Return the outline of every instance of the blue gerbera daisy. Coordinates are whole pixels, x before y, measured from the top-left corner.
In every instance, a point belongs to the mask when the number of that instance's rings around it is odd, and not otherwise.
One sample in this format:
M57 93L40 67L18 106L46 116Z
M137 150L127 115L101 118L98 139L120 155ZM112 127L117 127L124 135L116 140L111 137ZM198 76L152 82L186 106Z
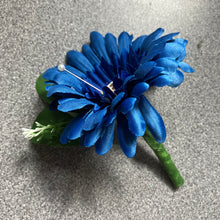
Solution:
M79 113L66 127L63 132L60 139L61 143L65 144L69 141L80 138L80 145L87 147L95 145L96 152L101 155L106 154L113 145L114 131L117 122L117 127L119 143L121 148L127 157L134 157L136 150L136 139L140 136L144 136L146 126L157 142L161 143L165 141L166 136L166 132L163 120L143 94L152 86L162 87L167 85L173 87L180 85L183 81L184 77L180 69L185 72L193 72L194 70L187 64L182 62L186 55L185 47L188 41L181 39L172 39L179 33L173 33L160 37L164 31L161 27L149 35L140 36L133 41L133 36L123 31L119 36L117 41L114 35L107 33L104 38L99 32L92 32L90 35L90 45L84 44L82 48L82 53L75 51L69 51L66 56L66 65L60 65L54 68L48 69L42 76L49 82L47 97L53 96L55 99L51 105L51 109L66 112L70 112L75 111Z

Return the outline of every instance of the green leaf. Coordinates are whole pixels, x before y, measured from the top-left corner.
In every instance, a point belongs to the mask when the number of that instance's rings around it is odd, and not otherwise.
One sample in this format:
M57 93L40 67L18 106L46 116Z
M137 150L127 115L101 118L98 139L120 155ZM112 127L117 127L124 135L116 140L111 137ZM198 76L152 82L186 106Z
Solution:
M36 82L36 89L40 97L44 102L49 104L53 101L53 97L48 98L47 96L47 92L45 88L46 87L45 82L46 80L41 76L44 74L41 74L38 78Z
M65 113L57 111L50 111L49 107L46 107L37 117L32 127L36 131L37 128L42 128L37 136L32 138L31 141L32 143L44 145L55 146L59 147L68 146L79 145L79 144L78 140L72 141L70 143L63 145L60 141L60 137L65 127L73 118L77 116L77 113L72 113L74 114L70 115L67 113Z

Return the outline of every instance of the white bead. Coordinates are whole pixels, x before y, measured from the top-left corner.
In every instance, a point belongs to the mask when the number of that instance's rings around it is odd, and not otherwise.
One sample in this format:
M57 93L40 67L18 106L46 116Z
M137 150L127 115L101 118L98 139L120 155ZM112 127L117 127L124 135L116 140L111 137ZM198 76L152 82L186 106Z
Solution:
M63 71L65 70L65 66L63 64L59 64L58 66L58 70L62 72Z

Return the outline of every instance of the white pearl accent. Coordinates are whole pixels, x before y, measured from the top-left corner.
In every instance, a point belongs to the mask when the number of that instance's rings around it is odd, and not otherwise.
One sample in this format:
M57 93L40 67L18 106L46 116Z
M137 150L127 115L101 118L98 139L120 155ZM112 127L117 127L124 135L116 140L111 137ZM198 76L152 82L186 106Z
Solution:
M65 66L63 64L59 64L58 66L58 70L62 72L65 70Z

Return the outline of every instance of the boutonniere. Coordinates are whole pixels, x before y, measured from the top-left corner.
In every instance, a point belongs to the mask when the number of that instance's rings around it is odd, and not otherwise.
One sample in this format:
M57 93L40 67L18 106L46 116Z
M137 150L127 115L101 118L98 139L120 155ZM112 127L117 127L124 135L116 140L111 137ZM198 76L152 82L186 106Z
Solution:
M173 38L179 33L172 33L161 37L164 31L160 28L149 35L144 35L133 40L133 36L126 32L122 32L117 39L113 34L108 33L103 37L99 32L92 32L90 35L90 44L83 45L81 53L73 50L68 52L66 56L66 65L61 64L53 68L49 69L38 78L36 88L43 101L49 104L39 115L31 129L24 129L24 135L34 143L61 146L80 144L81 146L88 147L94 146L97 154L102 155L106 154L113 145L114 133L115 128L117 127L118 139L121 149L127 157L132 157L136 154L137 137L143 136L146 141L153 150L162 164L174 185L178 187L182 185L184 181L167 152L162 144L166 138L166 130L162 118L144 95L150 87L154 86L161 87L165 86L176 87L180 85L184 80L183 72L193 72L194 70L187 64L182 61L186 55L185 49L187 41L181 38Z

